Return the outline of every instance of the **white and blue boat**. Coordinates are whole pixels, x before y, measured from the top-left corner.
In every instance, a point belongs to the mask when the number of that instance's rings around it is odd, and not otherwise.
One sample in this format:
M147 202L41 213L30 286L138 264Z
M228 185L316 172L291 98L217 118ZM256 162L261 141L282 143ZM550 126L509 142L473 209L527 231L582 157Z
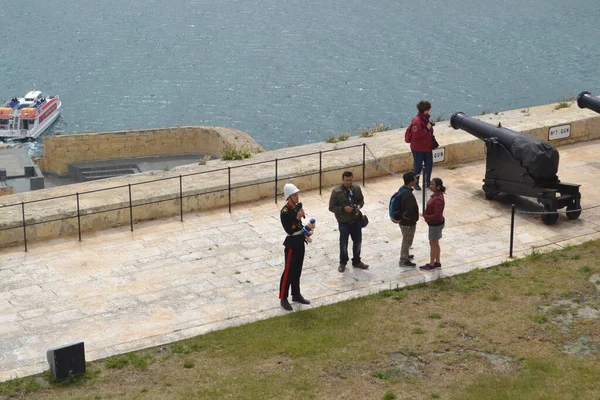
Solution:
M34 139L41 135L60 115L61 102L58 96L45 97L41 91L29 91L23 98L13 97L0 107L0 139L14 139L18 140L29 139Z

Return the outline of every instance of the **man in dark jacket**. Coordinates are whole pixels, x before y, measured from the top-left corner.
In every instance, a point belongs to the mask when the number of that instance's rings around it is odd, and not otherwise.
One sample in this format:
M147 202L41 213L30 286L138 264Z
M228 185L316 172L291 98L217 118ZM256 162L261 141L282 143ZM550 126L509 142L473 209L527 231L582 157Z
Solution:
M402 241L399 264L402 267L413 267L417 265L410 260L415 256L409 254L409 249L412 245L416 230L416 224L419 219L419 211L417 202L413 192L413 188L416 183L416 177L414 172L408 172L403 175L404 184L400 191L404 188L409 189L402 192L400 199L402 214L402 218L399 224L402 234Z
M364 198L359 185L353 183L353 174L349 171L345 171L342 175L342 184L334 189L331 194L329 204L329 211L335 214L336 219L338 223L340 235L340 263L338 269L339 272L344 272L349 259L348 252L348 247L349 237L351 237L353 242L353 253L352 264L354 268L367 269L369 266L361 261L361 256L362 230L361 221L362 215L360 210L364 205Z

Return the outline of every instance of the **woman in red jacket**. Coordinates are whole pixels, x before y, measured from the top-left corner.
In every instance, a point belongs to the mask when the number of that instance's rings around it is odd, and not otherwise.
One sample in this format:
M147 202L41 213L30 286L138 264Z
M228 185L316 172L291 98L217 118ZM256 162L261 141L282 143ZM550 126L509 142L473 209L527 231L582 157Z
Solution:
M441 268L440 255L441 252L439 242L442 237L442 231L445 224L445 220L443 213L445 205L444 194L446 189L443 185L443 181L439 178L435 178L431 180L430 187L432 194L427 204L423 216L429 227L430 259L430 263L420 267L420 270L432 270L436 268Z
M412 120L405 133L405 142L410 143L410 147L413 155L414 163L413 171L416 175L417 181L413 188L416 190L421 190L419 183L419 175L421 174L423 163L425 163L424 179L423 180L425 187L429 186L429 181L431 176L433 161L432 147L433 129L433 125L430 121L431 102L425 101L421 101L417 104L418 114Z

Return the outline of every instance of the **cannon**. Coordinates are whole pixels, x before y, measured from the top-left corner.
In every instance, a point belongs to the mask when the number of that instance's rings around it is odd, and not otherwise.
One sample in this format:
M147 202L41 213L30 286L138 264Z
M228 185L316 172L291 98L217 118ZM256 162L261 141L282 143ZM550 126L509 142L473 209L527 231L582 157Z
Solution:
M560 182L557 176L559 161L559 154L555 147L544 141L530 135L515 132L500 125L496 126L467 116L461 112L455 112L450 119L451 125L454 129L461 129L484 141L486 148L486 171L483 188L487 199L492 200L500 193L512 194L536 198L538 203L542 204L545 211L542 215L542 221L548 225L554 224L558 219L557 210L566 207L568 218L573 220L578 218L581 214L579 185Z
M577 105L581 108L586 108L594 111L600 114L600 98L592 96L588 91L582 91L577 98Z

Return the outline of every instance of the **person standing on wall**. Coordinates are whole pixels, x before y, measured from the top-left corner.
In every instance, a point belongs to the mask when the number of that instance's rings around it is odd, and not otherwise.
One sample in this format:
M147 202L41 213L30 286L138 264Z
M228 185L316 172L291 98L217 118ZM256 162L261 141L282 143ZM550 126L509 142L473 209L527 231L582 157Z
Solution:
M291 285L292 301L302 304L310 304L310 301L305 299L301 294L300 287L300 278L302 270L305 251L305 234L303 230L302 218L306 215L302 205L299 201L299 189L291 183L284 184L284 196L286 199L286 203L280 211L280 217L281 223L287 235L283 243L285 247L284 254L284 270L281 277L279 292L280 305L287 311L293 311L293 307L289 303L288 298L289 290ZM309 231L308 236L313 234Z
M423 216L429 227L430 258L430 262L420 267L420 270L432 270L437 268L441 268L440 256L441 252L439 241L442 237L442 231L445 225L445 219L443 213L445 206L444 194L446 190L441 179L439 178L435 178L431 180L430 189L433 193L427 203Z
M361 261L362 227L361 223L362 215L360 210L364 205L364 198L359 185L353 183L353 174L349 171L345 171L342 175L342 184L333 189L330 197L329 206L329 211L335 214L335 217L338 222L340 237L339 248L340 246L340 260L338 271L342 273L345 271L347 262L349 261L348 248L349 237L351 237L353 244L353 253L352 264L354 268L367 269L370 267Z
M402 240L399 263L400 267L414 267L417 265L411 260L415 257L409 253L409 250L412 245L416 231L416 225L419 218L419 210L417 202L413 192L413 188L416 183L416 175L412 172L408 172L403 175L404 186L399 189L401 190L405 188L408 189L403 191L400 197L401 208L402 212L402 217L399 223L400 229L402 233Z
M414 190L421 190L419 183L419 179L424 163L425 167L423 183L427 188L429 185L429 181L431 177L433 162L433 132L434 134L433 124L430 120L430 116L431 106L430 102L422 100L417 104L418 114L412 120L405 133L405 142L410 143L410 147L413 155L414 163L413 171L416 176L416 182L414 186Z

